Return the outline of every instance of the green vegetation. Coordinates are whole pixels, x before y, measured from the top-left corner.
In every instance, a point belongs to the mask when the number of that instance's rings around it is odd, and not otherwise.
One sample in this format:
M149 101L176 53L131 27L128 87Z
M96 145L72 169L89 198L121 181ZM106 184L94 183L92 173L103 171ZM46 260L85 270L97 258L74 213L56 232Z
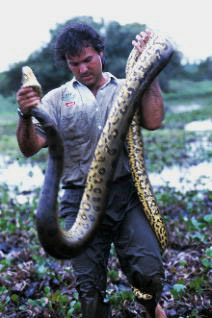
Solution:
M4 313L4 317L8 317L15 312L17 317L21 317L27 312L30 317L79 317L80 305L75 288L75 283L71 267L69 262L60 262L46 256L40 247L34 225L34 214L38 198L38 188L32 195L29 201L20 205L16 198L11 199L7 186L0 185L0 207L1 211L0 220L0 247L1 251L0 268L1 275L0 300L0 310ZM210 317L209 297L210 289L209 274L211 266L210 228L212 224L212 191L200 193L193 191L184 195L168 187L157 189L156 195L159 202L169 230L169 247L164 256L164 262L166 270L165 290L161 301L168 311L177 313L172 317L179 317L181 313L183 317ZM107 298L113 306L113 311L116 317L125 317L124 314L132 315L143 311L139 304L137 304L128 284L120 269L120 266L114 253L108 265L108 285ZM196 308L196 316L194 316L193 306ZM19 193L17 188L17 197Z
M5 97L0 94L0 106L1 104L0 112L1 116L0 117L0 133L1 137L0 148L0 154L4 154L5 156L9 156L14 159L19 160L19 162L26 162L26 160L19 150L16 138L16 130L18 121L17 106L15 98L15 94L10 97ZM36 155L28 161L42 162L46 160L47 156L47 150L43 149L40 153Z
M212 158L212 140L210 132L201 132L185 131L184 126L192 121L205 120L212 118L212 96L202 98L198 97L190 99L186 99L170 100L166 100L165 104L166 106L166 113L162 129L151 132L143 129L143 135L146 157L146 162L148 167L148 171L155 172L159 172L166 166L171 166L175 164L182 166L188 165L189 166L205 161L210 161ZM181 104L186 110L182 112L175 112ZM189 108L195 103L200 108L189 111ZM206 135L208 136L207 141L207 148L203 145ZM196 152L192 151L194 144L195 144Z
M195 96L199 96L203 97L212 95L212 91L211 80L194 81L187 79L186 79L179 80L170 80L169 84L170 90L166 95L166 99L170 99L191 98Z
M1 114L0 121L0 133L1 137L0 148L0 153L2 153L13 156L13 157L17 155L18 151L17 142L16 143L15 133L17 122L17 112L16 110L17 108L15 100L15 96L10 97L6 98L0 95Z

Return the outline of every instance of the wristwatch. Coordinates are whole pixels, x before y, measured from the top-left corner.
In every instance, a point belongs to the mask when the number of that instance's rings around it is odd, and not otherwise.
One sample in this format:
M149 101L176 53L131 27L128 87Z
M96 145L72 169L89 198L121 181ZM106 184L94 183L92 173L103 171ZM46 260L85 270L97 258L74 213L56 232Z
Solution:
M30 118L31 117L32 117L31 113L28 113L24 114L19 107L17 110L19 117L25 120Z

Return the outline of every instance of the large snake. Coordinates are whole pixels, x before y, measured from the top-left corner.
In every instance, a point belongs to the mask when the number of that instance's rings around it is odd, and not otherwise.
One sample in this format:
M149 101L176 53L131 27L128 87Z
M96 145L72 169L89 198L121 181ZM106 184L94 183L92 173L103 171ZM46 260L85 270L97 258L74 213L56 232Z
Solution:
M46 252L55 258L64 259L70 259L79 254L93 236L100 222L105 210L109 188L120 150L127 137L129 152L129 157L132 173L139 198L143 206L145 214L151 225L160 243L161 249L164 250L167 245L167 238L166 229L158 208L145 168L143 154L143 147L141 135L141 130L138 124L138 115L136 111L136 100L143 95L145 91L152 81L165 66L168 63L173 52L173 48L169 41L162 39L157 34L152 34L140 55L134 47L127 61L126 72L126 80L120 91L117 99L113 106L103 131L98 142L87 178L85 189L76 220L71 229L68 231L63 230L59 224L57 213L57 201L60 181L63 171L63 142L58 130L47 113L38 106L33 108L32 114L42 125L46 133L48 143L49 151L48 163L45 175L44 184L41 191L36 216L36 222L38 234L41 243ZM33 73L29 67L23 67L23 86L30 86L36 89L41 95L41 87Z

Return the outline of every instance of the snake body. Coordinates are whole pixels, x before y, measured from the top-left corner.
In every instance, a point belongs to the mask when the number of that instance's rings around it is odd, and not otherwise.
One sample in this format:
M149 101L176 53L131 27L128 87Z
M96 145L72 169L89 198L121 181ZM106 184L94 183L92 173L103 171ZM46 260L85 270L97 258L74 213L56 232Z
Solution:
M117 100L113 106L95 151L94 156L87 178L85 189L76 220L72 228L68 231L63 230L59 225L57 215L57 200L60 180L63 170L63 142L59 132L49 116L39 107L33 108L32 115L40 121L46 133L49 150L49 154L44 183L41 193L37 210L36 221L38 235L41 243L46 252L55 258L64 259L70 259L79 254L93 236L104 213L108 195L109 187L120 150L127 136L129 148L129 157L133 176L138 193L139 198L144 208L145 213L160 243L162 251L166 248L167 242L166 228L160 215L159 211L145 168L143 154L143 148L138 119L136 112L136 99L141 96L154 78L164 67L168 62L173 52L173 48L169 41L160 39L157 35L153 34L140 55L134 47L129 57L126 68L126 79L125 83L120 90ZM23 69L23 86L31 86L40 90L39 85L34 75Z

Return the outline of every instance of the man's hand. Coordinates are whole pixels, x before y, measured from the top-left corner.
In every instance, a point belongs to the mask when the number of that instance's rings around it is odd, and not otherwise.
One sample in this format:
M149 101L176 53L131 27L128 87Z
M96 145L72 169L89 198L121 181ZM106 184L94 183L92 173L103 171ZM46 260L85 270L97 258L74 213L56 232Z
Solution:
M138 99L138 106L140 110L140 123L143 128L150 130L154 130L160 128L161 123L164 117L164 108L163 99L160 91L160 87L157 78L153 80L153 81L145 92L140 101ZM153 33L150 31L144 31L137 34L135 40L132 41L133 46L137 49L140 55L145 47L145 46L151 37Z
M136 35L135 41L134 39L132 42L132 44L138 51L140 53L142 52L146 44L150 38L151 36L151 32L149 31L143 31Z
M24 115L30 115L31 111L31 109L39 104L41 99L37 92L31 87L21 87L18 91L16 97L17 102L21 111Z

